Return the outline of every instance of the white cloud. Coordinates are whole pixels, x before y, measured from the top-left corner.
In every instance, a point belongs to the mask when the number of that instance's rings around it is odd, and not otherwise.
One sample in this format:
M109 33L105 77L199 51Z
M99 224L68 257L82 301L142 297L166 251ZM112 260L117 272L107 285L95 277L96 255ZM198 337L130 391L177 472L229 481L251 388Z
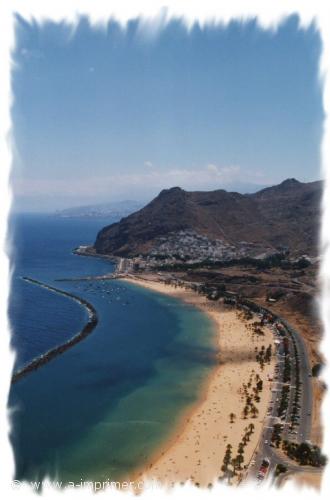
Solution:
M242 172L240 166L219 166L212 164L194 169L186 169L174 168L166 170L154 169L150 161L146 161L145 165L148 169L135 173L115 173L109 176L74 179L62 179L52 180L15 178L12 182L14 193L19 196L38 196L46 194L51 196L88 197L106 197L112 195L126 197L129 193L154 194L165 188L176 186L189 190L205 190L220 189L245 180L247 176L246 171ZM248 181L255 184L265 183L265 179L260 179L258 173L249 172Z
M149 168L152 168L153 167L153 163L149 160L148 160L144 162L144 165Z
M217 166L213 164L209 164L209 166L208 164L206 168L209 172L213 173L217 173L218 172L218 168Z
M22 210L43 210L47 211L62 208L109 201L118 201L128 199L147 201L156 196L161 190L177 186L190 191L206 191L220 189L237 190L246 189L246 184L252 184L264 186L276 183L275 179L268 178L257 170L243 170L238 166L218 166L214 164L208 164L202 167L186 169L172 168L165 170L142 167L140 171L135 173L130 172L124 173L120 172L100 177L95 176L75 179L71 178L50 180L25 178L18 175L12 177L12 185L14 197L14 204Z
M214 164L208 164L206 167L206 171L211 177L216 178L221 182L227 183L235 181L241 175L241 171L240 167L235 165L225 166L218 166Z

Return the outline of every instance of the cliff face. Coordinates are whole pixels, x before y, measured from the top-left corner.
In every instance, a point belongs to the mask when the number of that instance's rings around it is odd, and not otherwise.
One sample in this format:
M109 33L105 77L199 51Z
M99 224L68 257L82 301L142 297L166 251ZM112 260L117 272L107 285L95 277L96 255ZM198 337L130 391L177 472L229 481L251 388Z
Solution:
M320 214L320 203L322 191L322 182L302 183L290 178L278 185L264 189L256 193L247 195L219 190L208 192L187 192L178 187L164 190L144 208L124 218L119 222L103 228L98 234L94 246L98 253L122 256L133 256L150 252L158 238L169 234L184 230L192 230L211 239L217 239L234 246L240 242L259 243L275 248L286 245L291 251L316 255Z

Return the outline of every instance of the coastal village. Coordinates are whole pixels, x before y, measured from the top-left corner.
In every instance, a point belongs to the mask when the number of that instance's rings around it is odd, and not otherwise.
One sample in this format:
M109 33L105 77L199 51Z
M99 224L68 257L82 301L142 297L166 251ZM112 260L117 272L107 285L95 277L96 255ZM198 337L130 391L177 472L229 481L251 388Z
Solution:
M116 272L130 271L173 270L179 269L186 270L203 266L228 266L237 263L254 263L260 267L279 261L283 267L301 269L317 262L318 258L303 254L291 257L287 247L280 246L276 248L271 248L262 244L243 241L233 244L229 244L223 239L212 240L206 236L191 230L182 230L157 238L149 252L132 257L125 257L109 256L118 264ZM95 256L95 248L88 246L81 246L74 250L76 254Z
M183 261L189 264L195 264L204 261L216 262L219 261L228 261L234 259L248 257L263 258L274 253L274 249L268 248L260 244L255 244L244 241L242 241L235 245L228 244L222 239L218 239L212 240L206 236L198 233L192 230L182 230L177 232L173 232L166 236L159 237L155 245L146 258L147 263L152 266L162 261L166 264L172 264ZM140 258L142 264L144 260Z

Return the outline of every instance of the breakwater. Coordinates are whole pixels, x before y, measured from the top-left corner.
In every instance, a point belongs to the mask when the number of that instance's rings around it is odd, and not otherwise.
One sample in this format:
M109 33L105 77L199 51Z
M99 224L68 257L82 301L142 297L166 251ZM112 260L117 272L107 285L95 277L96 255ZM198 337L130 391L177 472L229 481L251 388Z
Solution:
M116 272L113 273L104 275L96 276L87 276L67 278L59 278L53 281L60 282L65 282L86 281L98 281L115 280L125 276L123 275L125 274L116 274Z
M98 317L95 309L92 304L81 298L71 293L59 289L34 279L27 277L22 277L23 280L34 285L39 286L57 294L63 295L81 304L87 309L89 318L83 329L66 342L51 349L42 355L37 357L21 369L15 372L12 377L12 383L16 382L30 372L39 368L78 343L87 337L95 328L98 322Z

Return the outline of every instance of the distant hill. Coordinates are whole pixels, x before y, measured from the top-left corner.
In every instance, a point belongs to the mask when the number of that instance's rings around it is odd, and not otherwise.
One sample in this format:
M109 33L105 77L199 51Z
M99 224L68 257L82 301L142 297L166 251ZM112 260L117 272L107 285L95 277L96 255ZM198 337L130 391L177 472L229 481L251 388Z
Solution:
M118 202L114 202L99 204L82 206L69 208L62 210L56 211L56 216L68 218L83 217L97 218L108 217L112 217L121 218L127 216L143 207L143 203L141 202L129 200Z
M322 191L322 181L302 183L294 179L287 179L278 185L266 188L252 194L243 194L221 190L206 192L188 192L178 187L164 190L154 199L142 209L101 230L98 234L94 246L98 253L129 257L149 254L166 236L172 237L185 231L204 236L211 240L219 240L230 247L237 247L247 243L262 248L274 248L287 247L294 253L307 253L313 256L317 255L317 247L320 213L320 203Z

